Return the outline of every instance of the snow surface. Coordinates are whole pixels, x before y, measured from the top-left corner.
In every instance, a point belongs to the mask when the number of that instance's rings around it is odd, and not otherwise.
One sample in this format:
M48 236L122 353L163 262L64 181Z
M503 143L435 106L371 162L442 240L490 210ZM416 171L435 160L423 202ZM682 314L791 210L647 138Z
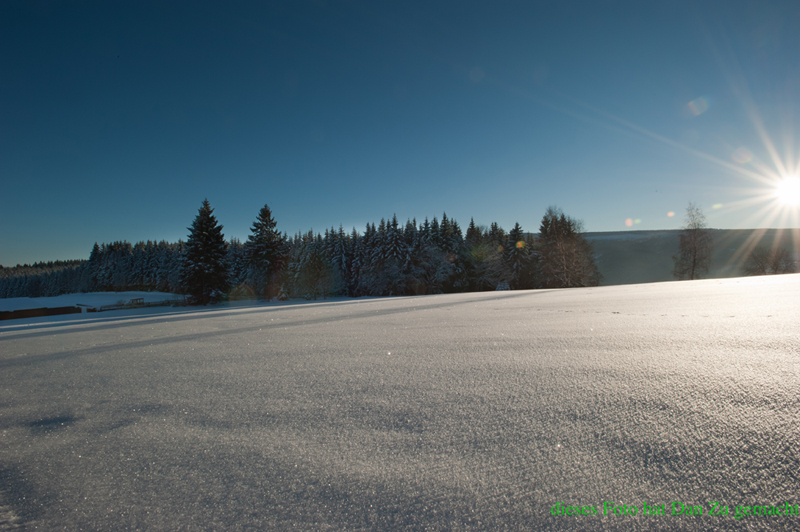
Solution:
M156 302L177 299L182 299L182 296L170 293L138 291L129 291L125 292L100 292L69 294L53 297L30 298L26 297L16 298L0 298L0 311L8 311L41 308L53 308L71 306L75 306L79 304L86 305L98 308L104 305L112 305L122 301L127 303L134 298L141 298L146 302Z
M735 516L737 506L800 504L797 491L800 474L800 341L800 275L586 288L255 305L226 308L158 308L85 315L66 321L42 318L0 324L0 521L39 529L490 530L797 530L800 516ZM637 515L553 516L550 509L558 502L602 510L605 501L637 507ZM702 516L672 516L672 501L704 507ZM644 504L666 507L666 516L643 516ZM710 500L728 507L728 516L710 516Z

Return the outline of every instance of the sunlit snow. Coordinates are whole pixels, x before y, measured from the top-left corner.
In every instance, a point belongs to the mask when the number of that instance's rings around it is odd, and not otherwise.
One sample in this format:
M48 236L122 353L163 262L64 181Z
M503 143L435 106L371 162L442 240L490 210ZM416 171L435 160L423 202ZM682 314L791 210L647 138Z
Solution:
M470 530L797 529L798 516L734 516L737 506L800 504L797 494L800 466L800 365L800 275L559 290L517 291L217 308L156 309L0 323L0 516L12 523L50 529ZM558 503L604 509L604 503L637 507L638 515L551 515ZM704 507L704 515L671 515L673 502ZM666 505L668 516L643 516L644 505ZM727 516L708 516L714 500L729 508Z

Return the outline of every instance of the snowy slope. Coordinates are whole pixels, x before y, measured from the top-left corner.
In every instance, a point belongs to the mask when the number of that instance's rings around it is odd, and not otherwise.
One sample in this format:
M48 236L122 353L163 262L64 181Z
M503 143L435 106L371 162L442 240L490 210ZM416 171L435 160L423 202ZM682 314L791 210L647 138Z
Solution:
M480 530L796 530L800 517L733 515L755 505L798 504L800 352L800 275L770 277L542 291L519 291L207 309L178 309L88 320L0 325L0 505L10 522L48 529ZM602 511L604 502L637 507L637 515L556 516L550 509L559 502ZM702 506L705 514L672 516L672 502ZM710 501L722 501L729 515L712 517ZM665 507L667 516L643 516L645 506Z

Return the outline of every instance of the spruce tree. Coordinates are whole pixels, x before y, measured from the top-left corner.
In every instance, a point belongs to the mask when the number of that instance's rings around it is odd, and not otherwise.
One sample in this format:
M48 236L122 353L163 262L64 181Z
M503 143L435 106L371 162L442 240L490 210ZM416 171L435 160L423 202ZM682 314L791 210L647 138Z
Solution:
M473 248L478 245L482 243L482 234L480 229L476 225L472 217L466 232L465 242L468 248Z
M412 249L417 245L418 241L418 232L417 228L416 219L412 220L407 220L406 226L403 232L405 242L408 249Z
M501 255L503 268L504 278L509 284L512 289L527 289L533 287L533 278L531 250L520 224L516 223L509 233Z
M285 251L285 239L283 235L275 230L277 224L272 216L270 208L265 203L251 229L251 233L245 246L246 257L257 292L261 294L268 300L277 295L278 283L269 281L277 281L278 273L283 267Z
M547 210L542 220L539 233L538 262L541 288L563 288L589 286L598 286L600 279L600 275L595 262L592 246L584 237L581 222L567 216L559 209L551 206Z
M89 273L89 278L86 292L91 292L97 290L99 285L98 278L101 265L101 251L99 246L96 241L90 253L87 269Z
M227 257L227 246L222 233L222 226L218 224L207 199L204 200L197 216L189 229L190 233L187 240L181 270L181 278L180 282L184 292L188 294L192 303L205 305L217 300L229 289Z

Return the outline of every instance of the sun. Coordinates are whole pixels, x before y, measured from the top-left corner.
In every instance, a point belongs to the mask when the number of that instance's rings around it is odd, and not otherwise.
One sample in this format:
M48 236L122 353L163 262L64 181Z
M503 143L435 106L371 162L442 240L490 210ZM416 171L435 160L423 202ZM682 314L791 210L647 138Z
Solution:
M784 179L776 186L775 194L780 201L785 204L796 206L800 205L800 178L792 176Z

